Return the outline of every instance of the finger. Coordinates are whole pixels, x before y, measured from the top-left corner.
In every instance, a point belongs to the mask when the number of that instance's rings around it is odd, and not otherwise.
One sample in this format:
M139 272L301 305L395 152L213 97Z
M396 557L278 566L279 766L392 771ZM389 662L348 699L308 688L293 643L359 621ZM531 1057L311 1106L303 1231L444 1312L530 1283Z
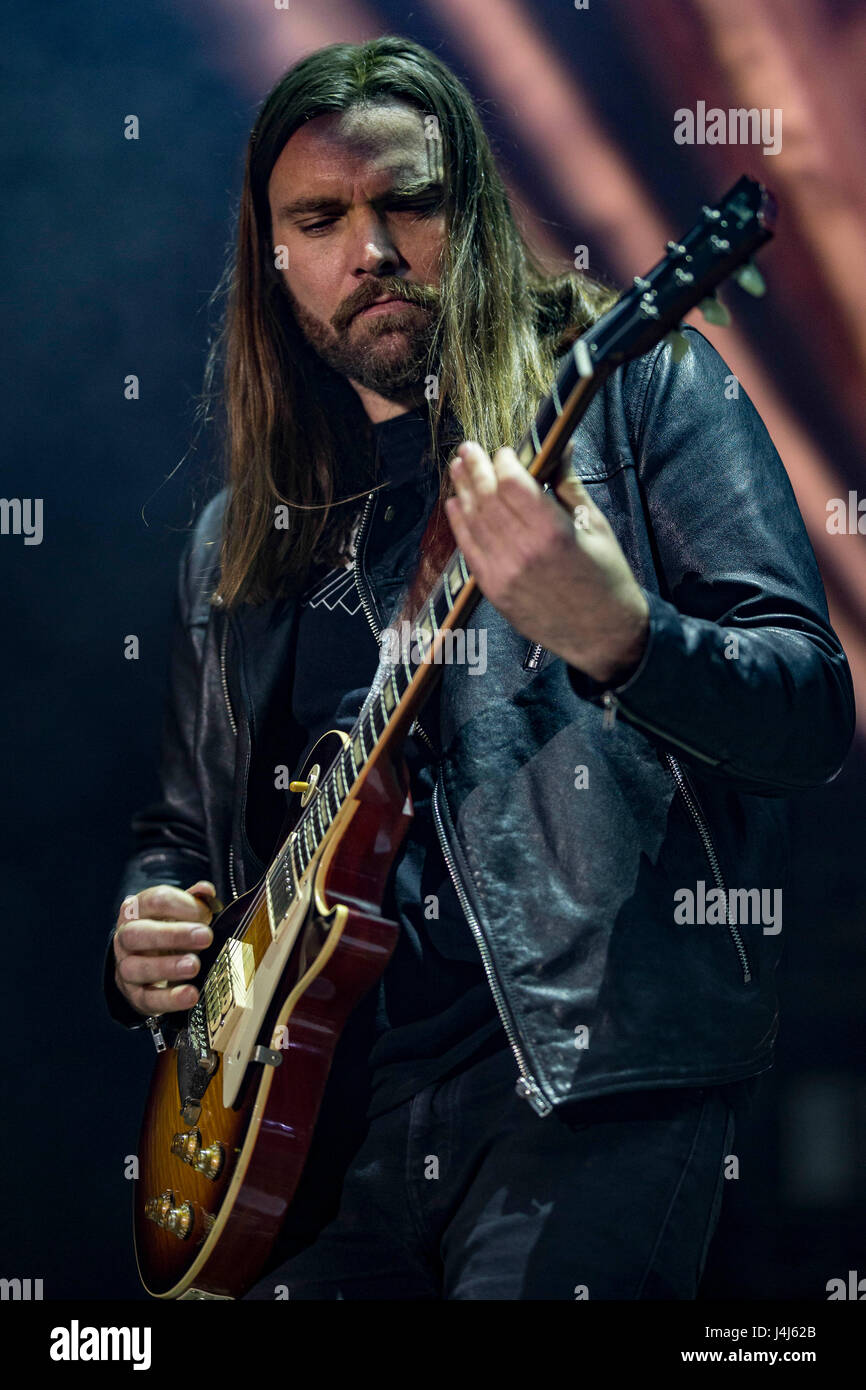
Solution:
M509 447L502 447L495 452L492 458L492 462L501 494L506 502L521 518L525 513L527 502L540 502L544 495L544 490L538 482L520 462L515 451Z
M495 496L497 489L497 482L491 461L485 451L476 443L464 440L459 446L450 466L456 494L463 505L465 514L470 517L485 498Z
M157 1015L191 1009L198 1002L199 992L192 984L169 988L127 986L124 992L132 1005L144 1016Z
M213 912L208 903L190 893L163 883L147 888L122 901L117 917L118 928L123 923L144 921L151 922L210 922Z
M217 898L215 885L207 880L199 880L185 891L204 902L213 914L224 911L224 904Z
M201 898L171 885L160 884L147 887L135 896L134 903L127 898L121 910L123 920L142 919L173 921L209 921L212 914Z
M544 491L519 460L514 450L508 447L497 449L487 465L487 455L476 444L467 444L464 456L470 485L476 484L476 497L481 516L493 533L494 538L500 538L505 527L513 538L519 531L534 535L546 518ZM495 481L495 491L490 491L490 477Z
M502 545L503 533L513 533L517 516L507 505L491 462L483 449L477 444L465 441L450 465L455 487L455 494L463 519L468 525L477 552L492 554ZM454 509L449 509L449 516Z
M169 981L188 981L198 974L201 962L195 954L188 953L180 956L146 956L138 954L128 955L118 962L116 970L120 977L129 984L154 985L164 984Z
M475 542L474 536L464 515L458 498L447 498L444 505L456 544L462 551L468 568L472 573L477 573L478 563L481 558L481 553Z
M118 926L114 936L115 955L120 960L131 954L154 953L167 954L171 953L182 954L192 949L204 949L213 942L213 932L208 925L191 926L183 924L170 924L145 919L129 921Z

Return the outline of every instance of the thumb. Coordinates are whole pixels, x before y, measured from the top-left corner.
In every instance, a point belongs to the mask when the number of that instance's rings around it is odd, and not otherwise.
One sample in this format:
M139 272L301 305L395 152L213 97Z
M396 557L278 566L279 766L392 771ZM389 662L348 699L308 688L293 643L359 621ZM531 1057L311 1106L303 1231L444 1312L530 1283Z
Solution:
M200 899L213 912L219 912L223 911L223 906L216 897L216 889L214 884L208 880L199 880L186 890L193 896Z

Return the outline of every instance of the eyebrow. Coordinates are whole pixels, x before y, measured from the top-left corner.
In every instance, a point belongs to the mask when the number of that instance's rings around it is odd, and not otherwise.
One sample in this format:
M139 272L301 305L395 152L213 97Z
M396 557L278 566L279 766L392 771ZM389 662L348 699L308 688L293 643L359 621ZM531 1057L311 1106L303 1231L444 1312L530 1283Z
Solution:
M374 204L382 203L394 198L408 199L424 194L441 196L444 192L444 185L439 181L424 177L395 181L391 187L378 197L370 201ZM278 207L275 214L279 220L294 218L309 213L328 211L343 211L348 205L338 197L318 196L297 199Z

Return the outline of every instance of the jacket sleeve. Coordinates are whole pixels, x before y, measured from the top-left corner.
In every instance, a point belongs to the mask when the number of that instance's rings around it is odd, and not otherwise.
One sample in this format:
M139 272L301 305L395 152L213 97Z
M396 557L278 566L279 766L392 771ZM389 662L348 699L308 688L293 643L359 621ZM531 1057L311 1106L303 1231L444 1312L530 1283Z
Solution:
M215 503L221 501L222 495L206 508L181 557L173 623L168 692L164 708L160 763L160 799L135 813L130 822L135 849L123 868L115 896L113 916L115 922L123 900L149 886L162 883L184 888L201 878L213 880L213 871L208 858L203 810L194 759L195 733L199 702L201 621L195 622L200 599L213 575L208 563L214 542L205 539ZM116 985L112 925L104 965L104 990L111 1017L128 1027L143 1027L145 1019L130 1006ZM164 1015L167 1026L176 1026L181 1015Z
M628 424L662 593L643 589L650 609L648 641L636 670L612 692L617 713L659 740L705 776L723 779L738 790L758 795L783 796L828 782L838 773L855 733L855 703L848 660L831 625L819 570L787 474L758 413L722 358L698 330L688 329L691 351L676 365L668 345L653 350L646 374L635 373L642 395ZM605 687L569 665L569 678L575 692L598 703L604 699Z

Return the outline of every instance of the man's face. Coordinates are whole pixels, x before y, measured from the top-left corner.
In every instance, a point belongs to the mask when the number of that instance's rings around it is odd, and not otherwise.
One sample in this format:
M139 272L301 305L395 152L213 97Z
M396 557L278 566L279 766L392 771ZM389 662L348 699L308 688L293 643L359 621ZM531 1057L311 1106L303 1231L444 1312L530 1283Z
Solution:
M445 236L440 140L426 138L423 115L403 102L319 116L296 130L274 165L268 187L274 246L286 246L289 264L281 273L300 328L311 345L329 365L358 386L363 400L369 391L390 399L417 398L439 309L440 260ZM393 295L397 301L370 308L374 301Z

